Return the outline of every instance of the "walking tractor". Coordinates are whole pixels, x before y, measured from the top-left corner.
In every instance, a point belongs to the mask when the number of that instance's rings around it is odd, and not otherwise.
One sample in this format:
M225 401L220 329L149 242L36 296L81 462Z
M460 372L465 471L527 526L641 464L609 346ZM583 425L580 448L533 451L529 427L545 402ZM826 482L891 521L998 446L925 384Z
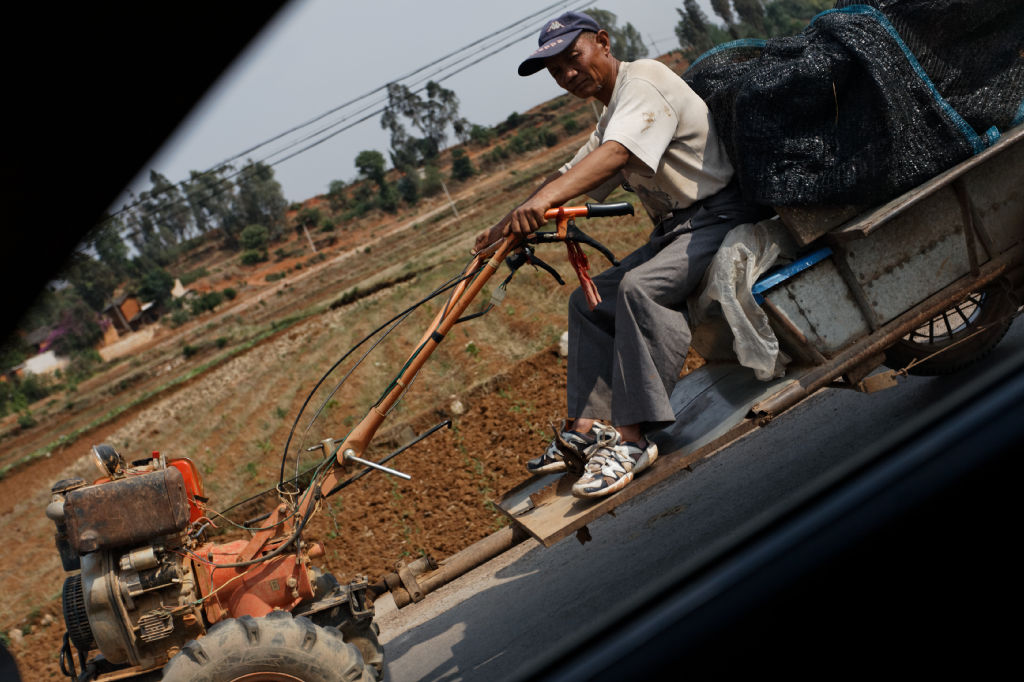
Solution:
M245 522L249 538L218 544L206 539L215 512L208 508L200 473L193 461L159 454L129 462L110 445L97 445L92 451L102 476L91 483L79 478L55 482L46 514L56 524L56 545L67 577L63 587L63 612L67 630L60 654L62 671L74 680L162 679L171 681L300 680L307 682L381 679L384 653L378 641L372 601L374 589L361 577L344 584L315 566L325 547L303 539L303 530L324 501L374 468L408 478L383 464L442 425L376 463L362 457L374 434L437 346L453 326L490 310L517 269L527 263L542 267L560 281L556 272L536 257L532 246L513 234L475 256L464 271L413 307L447 293L448 297L398 375L366 415L343 439L321 441L323 459L313 468L276 486L277 505L268 513ZM589 282L586 259L577 243L594 245L614 263L611 253L576 227L574 218L633 214L630 203L555 208L546 216L557 223L557 230L532 234L530 243L565 241L584 288ZM466 309L505 260L512 271L482 312L466 315ZM373 336L403 320L411 308L386 323L343 356L342 360ZM315 386L305 405L327 377L341 363L340 359Z

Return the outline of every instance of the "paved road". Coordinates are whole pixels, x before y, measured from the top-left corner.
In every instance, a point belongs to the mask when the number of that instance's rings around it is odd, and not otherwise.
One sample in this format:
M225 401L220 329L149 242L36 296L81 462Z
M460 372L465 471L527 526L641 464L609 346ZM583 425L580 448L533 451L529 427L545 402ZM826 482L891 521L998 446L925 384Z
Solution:
M610 607L637 593L648 580L711 551L720 542L841 463L879 435L892 432L931 403L953 392L972 376L967 372L948 377L910 378L896 388L871 395L836 389L819 392L775 421L693 469L656 486L589 526L594 540L582 546L572 537L549 549L529 540L424 599L397 612L381 608L380 622L388 660L388 679L392 682L470 680L492 682L516 676L526 662L550 650L559 639L591 624ZM981 369L1024 349L1024 323L1018 322Z

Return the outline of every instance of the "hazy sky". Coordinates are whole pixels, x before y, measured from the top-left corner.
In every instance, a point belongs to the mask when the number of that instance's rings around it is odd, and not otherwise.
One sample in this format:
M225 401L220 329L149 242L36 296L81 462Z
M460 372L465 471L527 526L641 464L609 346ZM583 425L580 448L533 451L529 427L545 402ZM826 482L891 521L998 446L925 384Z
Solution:
M543 21L568 9L596 6L617 14L619 26L629 21L639 30L652 56L678 47L674 30L682 0L603 0L591 3L548 0L518 0L514 2L484 2L480 0L380 0L358 3L340 0L292 0L250 45L154 157L133 185L136 192L149 188L148 171L154 168L175 183L187 178L189 170L205 170L464 47L478 45L402 82L416 90L416 79L435 79L507 44L509 46L441 83L460 97L462 115L474 123L493 126L514 111L524 111L561 93L545 71L524 79L516 74L517 64L531 52ZM270 162L289 202L298 201L326 192L331 180L355 178L354 157L363 149L376 149L386 154L389 138L379 125L379 114L352 125L384 104L383 93L377 93L240 158ZM302 137L323 129L321 136L348 124L352 126L309 150L281 161L321 137L299 142ZM554 5L516 30L490 39L484 37ZM699 1L710 16L708 0ZM456 65L457 58L474 56Z

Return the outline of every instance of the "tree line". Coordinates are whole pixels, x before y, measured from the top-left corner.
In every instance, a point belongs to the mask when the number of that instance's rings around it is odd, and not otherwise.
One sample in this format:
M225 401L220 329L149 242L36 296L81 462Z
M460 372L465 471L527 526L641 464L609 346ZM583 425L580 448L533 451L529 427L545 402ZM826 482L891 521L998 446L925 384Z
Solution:
M288 204L269 164L249 161L239 169L228 165L206 172L192 171L188 180L176 184L154 170L150 175L151 188L131 197L127 205L98 224L68 261L60 278L39 297L19 326L26 330L49 329L54 350L73 359L65 375L70 383L85 376L100 362L94 349L103 335L99 314L111 303L115 290L131 290L145 300L173 310L172 323L213 308L235 292L212 292L192 301L187 310L169 295L175 279L165 270L182 254L213 239L223 248L239 252L242 265L268 260L268 245L284 237L289 227L309 234L309 229L332 230L335 222L316 209L293 206L297 211L290 227L285 218ZM338 179L330 183L326 197L332 210L346 222L375 209L392 212L447 190L446 182L457 183L470 179L479 169L496 166L515 155L556 144L564 135L574 135L585 125L569 115L540 123L514 112L495 126L472 124L460 114L457 94L434 81L418 92L396 82L387 87L388 99L379 123L391 136L387 157L378 150L364 150L355 157L356 177L350 184ZM811 17L832 5L830 0L711 0L712 8L722 23L712 23L694 0L683 0L675 30L682 52L692 58L720 43L742 38L790 35L801 31ZM614 12L593 8L585 10L610 32L613 54L628 62L648 55L648 50L637 30L628 22L621 26ZM5 370L23 360L33 350L17 335L0 343L0 369ZM0 415L17 408L37 390L28 382L19 396L13 385L0 386ZM441 172L441 155L452 138L459 143L451 149L448 174ZM475 147L489 150L477 155L476 166L465 149ZM179 274L184 284L189 284L187 274Z
M710 0L711 7L722 23L714 23L704 12L695 0L684 0L682 8L677 8L679 19L674 30L684 55L692 60L719 44L747 38L771 38L794 35L802 31L816 14L831 8L834 4L832 0Z

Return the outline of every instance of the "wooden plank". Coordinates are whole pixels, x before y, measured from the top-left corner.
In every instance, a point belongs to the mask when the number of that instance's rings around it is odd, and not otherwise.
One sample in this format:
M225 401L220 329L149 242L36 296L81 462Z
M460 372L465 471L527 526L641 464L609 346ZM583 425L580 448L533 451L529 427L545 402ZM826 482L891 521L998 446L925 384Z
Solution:
M751 371L738 365L724 364L701 367L679 382L671 397L678 421L669 428L650 435L651 440L658 444L661 455L652 466L619 492L604 498L582 500L571 495L571 488L576 479L568 475L549 475L530 479L504 495L497 505L507 516L545 546L550 546L581 529L589 523L650 488L756 429L760 421L749 412L751 405L779 392L797 380L796 376L765 382L758 381Z

